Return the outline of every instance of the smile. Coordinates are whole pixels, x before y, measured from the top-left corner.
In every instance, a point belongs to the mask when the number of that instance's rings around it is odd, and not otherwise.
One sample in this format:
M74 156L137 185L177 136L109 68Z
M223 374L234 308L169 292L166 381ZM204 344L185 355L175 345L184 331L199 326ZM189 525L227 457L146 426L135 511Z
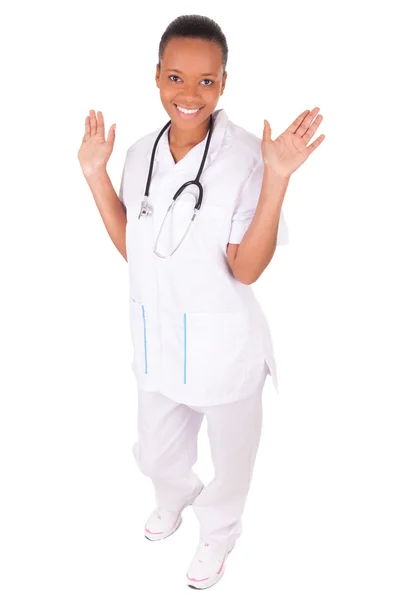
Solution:
M175 106L180 114L182 115L189 116L193 116L197 115L202 108L204 108L205 107L201 107L194 109L188 109L175 104Z

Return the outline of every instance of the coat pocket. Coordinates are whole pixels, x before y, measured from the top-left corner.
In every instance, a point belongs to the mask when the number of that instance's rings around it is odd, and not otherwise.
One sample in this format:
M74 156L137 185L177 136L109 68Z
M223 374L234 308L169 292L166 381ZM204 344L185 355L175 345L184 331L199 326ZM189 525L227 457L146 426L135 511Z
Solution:
M225 395L233 388L239 388L246 380L249 343L251 342L251 333L242 314L230 313L191 313L184 314L184 351L183 382L189 386L195 386L197 390L203 390L204 394L218 394Z
M131 297L130 300L130 326L131 338L134 349L134 359L133 364L135 372L139 374L148 373L147 356L147 343L146 320L146 314L144 305L141 304Z

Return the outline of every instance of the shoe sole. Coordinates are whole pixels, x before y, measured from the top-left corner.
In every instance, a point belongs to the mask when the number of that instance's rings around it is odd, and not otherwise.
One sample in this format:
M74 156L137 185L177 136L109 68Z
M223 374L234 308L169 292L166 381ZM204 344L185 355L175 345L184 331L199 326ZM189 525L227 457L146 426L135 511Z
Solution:
M174 533L175 533L182 523L182 513L185 508L192 505L196 499L204 489L203 485L200 490L195 497L191 498L189 501L184 504L180 511L179 519L173 529L164 535L151 537L146 533L144 535L145 538L150 541L160 541L169 537Z

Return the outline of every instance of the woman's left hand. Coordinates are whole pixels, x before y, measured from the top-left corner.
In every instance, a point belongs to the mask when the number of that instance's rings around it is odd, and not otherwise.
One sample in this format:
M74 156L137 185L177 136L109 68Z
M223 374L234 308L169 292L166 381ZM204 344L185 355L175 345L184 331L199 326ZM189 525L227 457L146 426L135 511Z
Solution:
M261 146L264 163L267 168L281 177L289 178L307 159L312 152L320 145L325 138L325 135L320 135L313 143L308 146L307 145L319 126L323 118L322 115L318 115L313 122L314 117L318 114L320 108L316 107L311 111L307 110L300 114L292 124L277 138L273 141L271 138L271 127L267 120L264 121L264 129L262 142Z

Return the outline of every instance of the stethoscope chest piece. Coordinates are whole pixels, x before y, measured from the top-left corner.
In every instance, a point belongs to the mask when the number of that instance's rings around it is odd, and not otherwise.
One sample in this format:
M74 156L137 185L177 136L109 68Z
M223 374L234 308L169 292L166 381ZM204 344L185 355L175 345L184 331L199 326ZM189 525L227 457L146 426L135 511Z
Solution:
M138 219L141 217L151 216L153 212L153 207L145 200L144 199L141 203Z

